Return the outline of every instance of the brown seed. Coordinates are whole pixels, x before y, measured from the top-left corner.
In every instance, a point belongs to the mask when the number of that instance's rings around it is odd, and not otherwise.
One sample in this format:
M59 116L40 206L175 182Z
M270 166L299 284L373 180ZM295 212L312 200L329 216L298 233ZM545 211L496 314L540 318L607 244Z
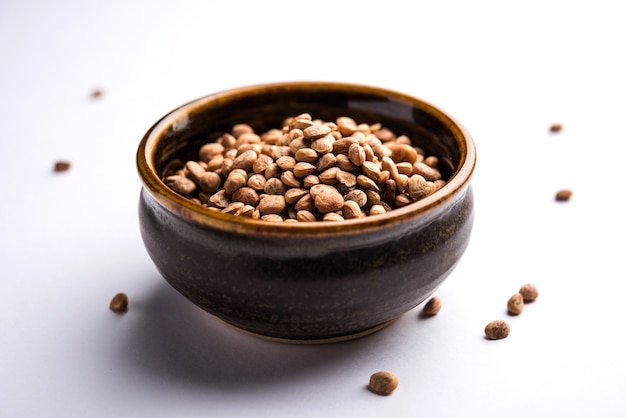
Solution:
M285 197L281 195L267 195L259 201L258 208L261 214L265 215L272 214L278 214L284 211L286 207Z
M124 293L117 293L111 300L109 306L111 310L115 312L120 313L127 311L129 302L127 295Z
M518 315L522 313L524 306L524 300L522 294L516 293L510 297L507 303L507 309L510 315Z
M569 201L573 193L571 190L567 189L563 189L558 191L555 195L555 200L561 202Z
M319 211L320 213L324 214L330 212L334 212L342 208L344 203L343 197L334 186L323 184L313 186L310 190L310 193L314 200L315 206Z
M91 96L94 98L98 98L102 96L104 92L103 91L102 89L98 88L97 88L92 91Z
M352 200L346 200L342 208L342 212L344 219L353 219L362 217L362 213L358 203Z
M538 289L532 284L528 283L521 286L519 292L522 296L524 301L526 302L530 302L535 300L538 296Z
M371 391L379 395L384 395L382 396L390 395L398 386L398 381L397 377L393 374L389 372L384 371L380 371L371 375L369 382L369 387Z
M506 338L510 332L510 326L506 321L502 320L495 320L487 324L484 331L487 339L494 340Z
M61 172L68 171L71 167L71 163L67 161L58 161L56 162L55 163L53 169L54 172Z
M551 125L549 129L551 133L556 133L561 131L563 127L562 124L558 123L555 123Z
M323 137L327 135L331 132L331 128L326 125L322 124L314 124L304 129L303 130L303 135L305 139L311 139L311 140Z
M424 306L423 310L424 314L431 315L436 315L440 310L442 306L442 303L439 297L432 297Z

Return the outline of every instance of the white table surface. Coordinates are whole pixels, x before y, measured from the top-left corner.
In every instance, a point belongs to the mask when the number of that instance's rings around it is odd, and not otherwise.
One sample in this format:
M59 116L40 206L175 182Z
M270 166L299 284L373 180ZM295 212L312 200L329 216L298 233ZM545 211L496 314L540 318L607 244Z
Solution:
M145 1L5 1L0 1L0 179L0 417L437 417L623 417L626 413L625 273L624 164L626 153L626 27L620 1L524 1L512 6L496 1L273 2ZM471 132L478 149L478 165L472 182L477 205L472 241L459 266L436 293L443 300L443 311L429 320L419 319L419 306L382 331L352 342L318 346L297 346L265 341L234 330L187 302L161 279L144 249L138 230L137 207L140 184L135 167L135 150L145 131L166 112L194 98L233 87L284 80L334 80L381 86L418 96L450 112ZM506 300L526 281L539 287L540 297L517 317L506 316ZM379 369L396 373L401 384L390 397L377 396L365 389L370 375ZM485 324L500 317L509 321L513 330L507 340L489 341L482 336ZM109 311L108 302L117 291L129 294L130 310L122 316ZM563 187L574 191L571 201L557 204L553 195ZM54 174L51 166L61 158L72 162L69 172ZM554 122L563 123L563 131L553 135L547 128ZM90 95L96 87L105 93L97 100Z

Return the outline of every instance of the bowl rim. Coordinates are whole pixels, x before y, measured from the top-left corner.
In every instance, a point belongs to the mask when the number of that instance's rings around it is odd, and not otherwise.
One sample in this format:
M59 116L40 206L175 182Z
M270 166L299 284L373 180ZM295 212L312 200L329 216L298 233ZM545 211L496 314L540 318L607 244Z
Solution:
M476 165L476 150L472 137L462 124L445 111L420 98L387 88L355 83L324 81L289 81L243 86L220 91L194 99L168 112L149 128L140 142L136 154L136 167L144 190L162 206L186 219L205 226L238 233L308 235L318 235L359 233L397 224L416 217L425 217L441 204L452 199L460 198L468 186ZM245 95L254 94L261 94L278 88L295 89L333 89L344 92L357 91L386 96L391 99L406 103L432 115L450 129L459 147L460 157L458 166L450 179L439 189L431 195L403 207L378 215L340 221L294 222L272 222L227 214L206 208L171 190L157 175L154 163L154 152L165 131L183 129L189 121L187 114L193 110Z

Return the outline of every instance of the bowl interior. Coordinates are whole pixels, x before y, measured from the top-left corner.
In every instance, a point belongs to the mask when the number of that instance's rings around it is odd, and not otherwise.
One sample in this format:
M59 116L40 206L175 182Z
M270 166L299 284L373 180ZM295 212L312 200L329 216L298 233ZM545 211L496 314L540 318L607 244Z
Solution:
M161 178L167 164L176 158L185 161L192 159L197 160L199 147L208 142L214 142L223 132L229 132L236 123L246 123L252 126L257 133L280 127L284 119L305 112L318 119L333 121L340 116L350 116L359 123L380 123L399 135L403 134L408 136L429 155L436 155L440 160L440 169L445 179L449 179L461 165L465 151L465 143L459 139L463 136L454 122L445 114L429 104L403 94L365 86L328 83L290 83L242 88L206 97L182 106L160 122L166 123L159 139L152 150L152 167Z

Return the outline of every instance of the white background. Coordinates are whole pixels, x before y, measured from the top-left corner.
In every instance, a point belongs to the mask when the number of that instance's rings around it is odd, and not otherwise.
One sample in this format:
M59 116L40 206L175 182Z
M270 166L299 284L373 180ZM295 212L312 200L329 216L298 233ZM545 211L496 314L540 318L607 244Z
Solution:
M0 374L0 417L387 417L623 417L626 413L626 343L624 339L624 161L626 153L626 27L619 1L393 1L238 2L180 1L0 1ZM477 212L472 240L459 266L437 292L444 305L438 316L421 320L418 307L384 330L363 339L333 345L294 346L260 340L230 328L189 303L164 282L146 254L138 231L137 206L140 184L135 168L135 149L146 130L168 111L197 97L233 87L285 80L333 80L375 85L418 96L448 111L469 129L477 145L478 163L473 182ZM539 287L540 297L517 317L506 316L506 300L526 281ZM366 389L370 374L385 369L398 375L400 386L389 398L375 395ZM500 317L509 321L513 330L506 340L488 341L482 336L485 324ZM130 295L130 310L122 316L109 311L108 302L117 291ZM573 189L572 201L557 204L553 196L561 188ZM51 172L57 159L71 160L72 168L64 174ZM552 135L547 128L555 121L564 124L562 132ZM95 101L90 94L97 87L105 94Z

